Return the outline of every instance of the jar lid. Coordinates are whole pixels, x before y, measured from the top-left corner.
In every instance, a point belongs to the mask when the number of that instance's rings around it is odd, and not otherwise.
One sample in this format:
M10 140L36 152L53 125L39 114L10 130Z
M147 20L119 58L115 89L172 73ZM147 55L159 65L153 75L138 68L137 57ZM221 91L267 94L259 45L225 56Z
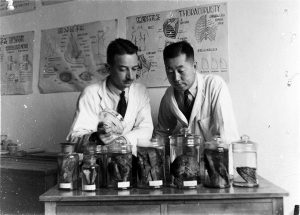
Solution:
M189 128L185 127L184 127L182 128L181 128L178 134L174 134L170 136L169 135L169 139L173 139L176 138L181 137L196 138L194 139L199 138L200 140L201 136L200 135L196 135L191 133L190 132Z
M214 149L222 147L223 148L228 148L228 144L224 143L224 142L220 136L214 136L212 140L210 141L205 142L205 148Z
M69 142L64 142L59 144L61 144L61 149L62 153L70 153L74 152L75 143Z
M240 151L251 152L255 152L257 149L256 145L258 145L254 142L250 141L250 137L246 135L242 135L240 140L236 142L231 143L233 144L233 151L237 152Z

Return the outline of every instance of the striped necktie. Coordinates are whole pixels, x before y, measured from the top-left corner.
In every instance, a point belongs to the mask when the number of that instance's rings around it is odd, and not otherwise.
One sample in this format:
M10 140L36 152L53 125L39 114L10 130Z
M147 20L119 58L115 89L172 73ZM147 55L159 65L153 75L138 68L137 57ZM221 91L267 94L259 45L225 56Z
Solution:
M121 114L122 116L123 117L124 117L126 112L127 106L126 100L125 97L125 91L122 91L120 94L120 98L117 108L117 112Z

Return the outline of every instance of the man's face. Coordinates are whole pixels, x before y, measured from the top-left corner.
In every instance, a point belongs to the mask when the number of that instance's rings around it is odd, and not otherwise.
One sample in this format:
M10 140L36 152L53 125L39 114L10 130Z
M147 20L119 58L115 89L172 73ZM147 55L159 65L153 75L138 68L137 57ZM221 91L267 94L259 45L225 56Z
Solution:
M165 65L167 76L168 79L171 85L178 91L184 91L190 88L194 82L195 78L195 71L194 62L190 59L186 59L186 54L182 54L174 58L166 59L165 61Z
M115 55L114 58L114 64L109 66L110 74L110 79L113 85L118 88L118 89L123 91L126 88L130 87L130 86L136 78L136 74L138 70L139 67L138 62L138 58L136 54L125 54L123 55Z

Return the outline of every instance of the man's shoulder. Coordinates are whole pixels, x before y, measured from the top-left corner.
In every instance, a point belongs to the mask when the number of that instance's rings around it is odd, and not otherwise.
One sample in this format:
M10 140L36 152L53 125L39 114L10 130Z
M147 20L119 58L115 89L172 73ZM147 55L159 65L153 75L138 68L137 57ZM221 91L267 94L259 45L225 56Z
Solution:
M225 83L222 77L221 77L217 75L210 74L208 75L203 76L203 78L205 85L208 85L212 87L225 84Z
M99 81L101 82L94 83L89 85L84 88L83 92L86 93L90 93L97 92L101 89L103 85L103 81Z

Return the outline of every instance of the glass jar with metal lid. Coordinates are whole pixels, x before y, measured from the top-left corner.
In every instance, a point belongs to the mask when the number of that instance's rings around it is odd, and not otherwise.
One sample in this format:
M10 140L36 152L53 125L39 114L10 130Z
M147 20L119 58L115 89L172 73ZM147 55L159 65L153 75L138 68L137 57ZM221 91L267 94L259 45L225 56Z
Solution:
M96 159L95 155L96 145L89 145L87 149L85 151L83 155L83 164L81 168L82 178L82 190L85 191L95 191L98 187L99 189L99 176L100 178L99 171L99 166L100 165L96 164Z
M79 168L79 155L76 153L74 153L74 143L72 143L66 142L68 143L61 143L61 154L60 152L57 158L58 166L58 188L64 190L71 190L78 189Z
M106 145L97 145L96 148L96 163L98 164L99 168L99 187L107 187L107 162L108 146Z
M144 139L138 139L137 148L137 186L140 188L161 188L165 183L165 173L164 169L165 165L165 149L163 143L157 139L150 139L152 140Z
M169 167L171 175L171 185L175 186L179 188L195 188L201 183L200 170L200 151L201 137L197 135L190 134L188 128L182 128L180 134L173 135L169 137L170 141L170 167Z
M257 144L251 141L250 140L249 136L245 135L243 135L240 141L232 143L233 149L233 161L234 171L233 182L233 186L246 187L254 187L258 186L257 171Z
M108 145L107 166L107 187L111 188L122 189L127 189L131 187L132 185L132 145L126 144L124 141L120 140L115 140L112 144Z
M204 149L204 153L205 173L204 186L208 187L217 188L225 188L230 187L229 166L229 155L228 151L229 145L224 143L220 137L216 136L217 137L214 137L212 141L209 141L205 143Z

